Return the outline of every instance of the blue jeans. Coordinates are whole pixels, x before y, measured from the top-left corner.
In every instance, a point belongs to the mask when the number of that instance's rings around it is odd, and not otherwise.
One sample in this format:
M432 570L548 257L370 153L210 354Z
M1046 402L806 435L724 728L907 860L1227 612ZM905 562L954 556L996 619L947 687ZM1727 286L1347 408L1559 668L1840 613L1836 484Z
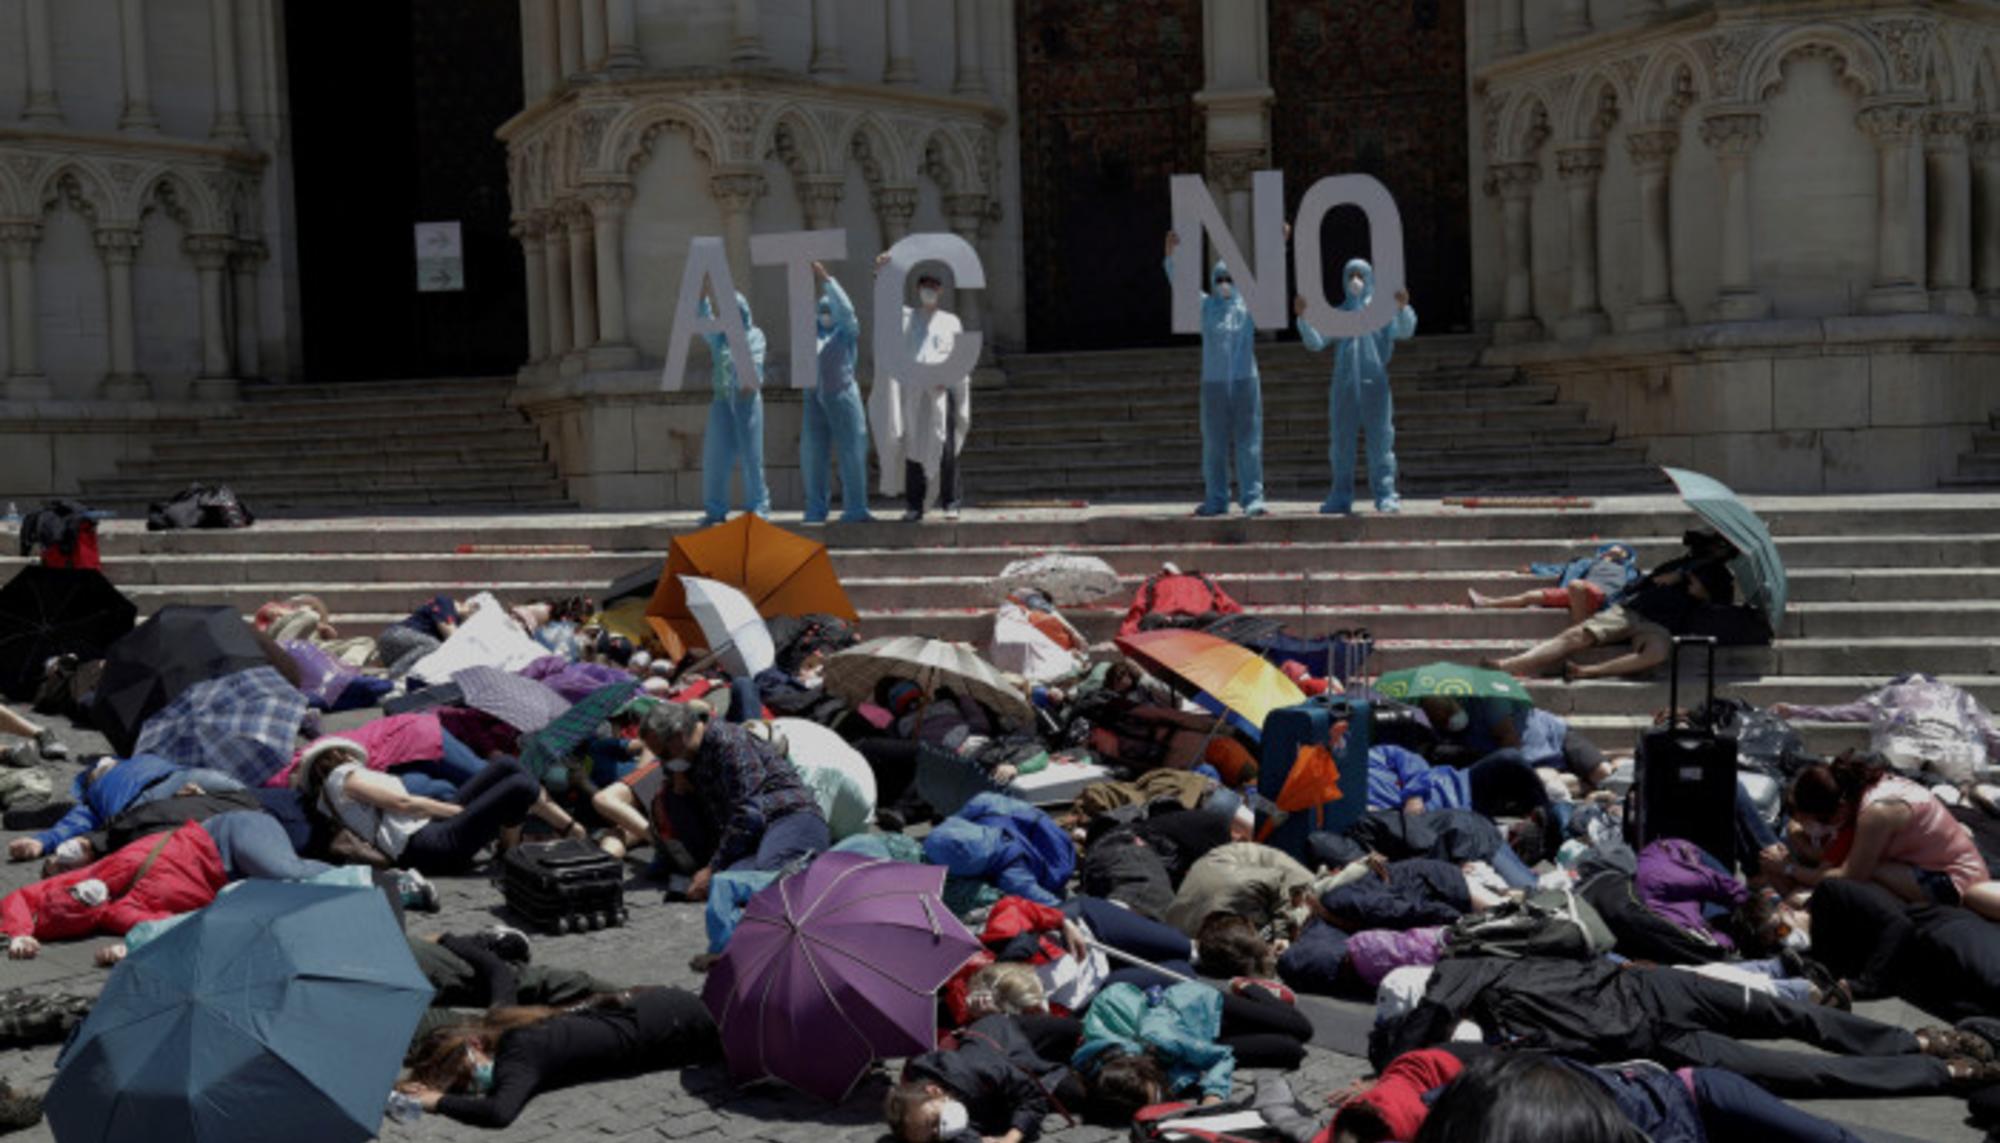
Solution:
M1320 511L1334 515L1352 510L1355 491L1357 433L1365 431L1370 490L1377 508L1384 510L1399 506L1395 483L1393 404L1388 380L1333 381L1330 390L1329 411L1331 434L1329 454L1334 489Z
M743 479L743 509L766 517L770 512L770 499L764 476L764 421L761 391L747 396L736 395L712 399L703 448L703 509L708 522L720 522L728 516L731 475L740 466Z
M1192 945L1188 936L1172 926L1146 917L1107 900L1078 896L1064 903L1061 909L1065 916L1087 926L1096 940L1109 947L1157 964L1172 961L1186 962L1190 957ZM1125 964L1113 958L1114 969Z
M859 522L869 519L867 473L868 432L866 415L857 385L850 382L838 393L828 394L819 386L804 393L800 453L806 522L822 522L828 517L830 496L828 476L829 448L838 467L843 501L842 521Z
M1691 1073L1695 1098L1703 1127L1709 1139L1754 1139L1769 1143L1860 1143L1859 1138L1840 1126L1800 1110L1734 1072L1698 1066Z
M1532 870L1503 838L1498 849L1488 861L1495 871L1510 888L1523 889L1533 889L1539 882Z
M754 853L738 860L728 867L729 872L776 871L798 858L811 856L826 851L832 843L826 821L816 812L792 812L768 823Z
M448 732L441 732L442 754L441 758L418 761L398 768L395 773L404 781L406 789L412 793L441 800L451 800L458 789L475 777L487 766L486 760Z
M301 857L293 847L283 827L271 816L260 811L236 811L215 815L201 824L216 846L225 870L232 879L303 880L331 870L331 865Z
M1226 512L1229 502L1229 465L1233 454L1240 501L1245 511L1264 507L1262 444L1261 386L1258 378L1246 378L1225 382L1202 382L1200 412L1204 498L1200 511L1214 516Z

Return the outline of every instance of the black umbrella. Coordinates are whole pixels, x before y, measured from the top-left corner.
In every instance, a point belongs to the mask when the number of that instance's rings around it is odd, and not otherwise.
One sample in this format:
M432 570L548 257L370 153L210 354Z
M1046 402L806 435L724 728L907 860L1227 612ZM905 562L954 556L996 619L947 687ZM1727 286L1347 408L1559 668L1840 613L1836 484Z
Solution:
M258 634L234 609L222 606L169 605L118 641L106 652L106 664L93 707L93 719L119 756L130 755L145 720L193 685L253 667L275 665ZM295 673L297 668L281 650L276 657Z
M35 696L47 659L69 653L86 660L101 658L109 646L133 630L137 608L97 570L57 568L29 564L0 590L0 690L12 699L24 701Z
M599 603L600 608L609 609L613 603L626 598L651 598L662 574L663 562L657 561L649 565L626 573L613 581Z

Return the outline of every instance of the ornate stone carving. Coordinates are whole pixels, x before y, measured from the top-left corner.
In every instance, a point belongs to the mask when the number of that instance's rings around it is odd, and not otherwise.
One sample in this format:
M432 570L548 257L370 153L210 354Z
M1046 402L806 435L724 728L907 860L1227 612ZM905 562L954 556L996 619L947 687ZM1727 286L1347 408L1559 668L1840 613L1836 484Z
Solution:
M181 245L198 271L218 271L225 268L236 244L229 236L217 234L195 234L187 237Z
M93 223L98 219L98 204L86 193L81 180L73 170L62 172L48 188L44 196L43 206L45 210L60 205L65 205Z
M1737 158L1749 155L1763 138L1764 116L1760 113L1748 111L1731 111L1708 115L1702 122L1700 130L1703 142L1719 156Z
M573 158L577 168L585 170L596 168L603 162L602 146L608 128L621 112L621 108L607 105L583 106L574 116L576 148Z
M509 235L526 246L531 246L539 242L545 230L545 222L540 216L533 214L524 214L515 216L510 223Z
M1594 181L1601 175L1604 167L1605 155L1601 147L1588 147L1566 148L1556 151L1558 177L1565 182Z
M1974 157L1982 159L2000 159L2000 117L1987 116L1977 119L1973 124L1969 135L1970 143Z
M1670 166L1680 144L1681 134L1677 128L1633 131L1626 138L1627 149L1634 168L1642 173L1664 171Z
M713 175L710 180L711 194L726 212L746 212L754 208L756 201L766 193L767 183L763 175L755 172L730 172Z
M261 239L238 239L235 244L230 259L232 268L239 272L254 272L264 262L268 260L269 254L267 245Z
M41 236L42 228L39 223L15 222L0 224L0 250L4 250L10 257L30 257Z
M1930 21L1912 18L1880 18L1869 21L1867 26L1874 37L1881 45L1891 65L1895 82L1901 87L1918 87L1922 85L1933 32L1933 25Z
M1926 113L1922 122L1928 145L1935 149L1940 147L1964 144L1972 128L1973 116L1969 111L1935 110Z
M944 209L953 231L971 240L975 238L989 216L991 201L984 193L962 193L945 196L943 203Z
M104 169L121 200L129 196L141 172L141 167L134 163L113 161L105 164Z
M142 234L137 228L117 227L101 227L94 232L93 239L103 261L109 264L131 264L142 244Z
M1504 162L1490 165L1485 180L1486 193L1507 198L1525 198L1532 194L1534 187L1541 179L1541 168L1538 163L1526 162Z
M1636 93L1646 60L1642 54L1613 60L1609 66L1627 93Z
M19 183L25 187L33 184L41 169L44 161L42 157L34 154L14 153L5 156L5 161Z
M1503 117L1508 101L1507 93L1497 90L1489 90L1485 95L1482 118L1482 138L1485 152L1491 154L1499 151Z
M899 187L884 186L871 189L872 206L882 219L900 219L906 222L915 214L918 198L917 188L911 187Z
M1269 169L1269 152L1261 148L1211 151L1207 156L1207 178L1226 192L1245 191L1250 189L1253 175L1257 170Z
M747 100L731 100L716 108L718 118L726 137L725 144L729 157L736 159L749 158L757 134L761 118L759 105Z
M810 224L824 225L832 223L844 194L844 180L837 177L819 176L815 177L803 177L795 180L795 190L805 217Z
M1734 98L1742 91L1744 63L1763 35L1756 29L1741 29L1712 35L1696 41L1710 75L1712 89L1720 99Z
M1864 108L1857 116L1856 121L1861 130L1879 145L1916 135L1924 129L1925 109L1920 106L1905 104L1884 104Z
M622 216L634 199L635 193L631 186L623 184L591 184L580 188L579 195L593 219L614 219Z

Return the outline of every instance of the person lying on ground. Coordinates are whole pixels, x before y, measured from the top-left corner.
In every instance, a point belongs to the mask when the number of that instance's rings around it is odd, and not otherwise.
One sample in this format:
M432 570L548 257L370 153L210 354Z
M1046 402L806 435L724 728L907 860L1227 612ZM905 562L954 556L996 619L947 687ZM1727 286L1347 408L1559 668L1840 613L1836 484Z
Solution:
M7 750L8 765L27 766L43 761L62 761L70 757L69 748L58 740L51 729L34 723L5 705L0 703L0 733L29 740Z
M1515 609L1542 608L1568 611L1571 623L1580 623L1601 611L1640 577L1631 545L1615 542L1599 545L1594 554L1561 563L1535 563L1523 570L1528 574L1556 581L1555 586L1503 596L1489 596L1468 588L1468 604L1474 609Z
M698 995L678 988L651 988L615 994L586 1005L564 1009L543 1006L496 1009L474 1022L434 1031L417 1049L408 1079L398 1087L425 1109L477 1127L506 1127L514 1123L530 1100L542 1091L589 1082L720 1062L722 1055L718 1030Z
M660 758L678 797L692 795L716 838L714 857L694 874L687 895L692 901L705 898L713 874L722 870L776 870L796 859L825 851L832 842L820 805L788 758L778 749L737 726L713 720L704 709L668 701L647 712L641 731L646 748Z
M1781 876L1807 889L1833 879L1873 880L1906 901L1961 905L1991 920L2000 920L2000 882L1994 881L1969 832L1926 787L1894 773L1880 757L1849 751L1832 763L1808 766L1795 777L1790 794L1793 819L1789 848L1801 860L1782 868Z
M1161 982L1145 987L1119 980L1102 988L1085 1012L1083 1042L1070 1060L1090 1090L1090 1108L1106 1122L1127 1123L1138 1109L1174 1098L1195 1098L1207 1105L1228 1098L1236 1065L1287 1070L1297 1067L1313 1032L1310 1021L1268 989L1252 987L1239 994L1202 983Z
M1921 673L1905 674L1852 702L1828 706L1785 703L1772 704L1768 712L1781 719L1838 722L1867 722L1871 724L1870 749L1902 773L1930 770L1950 782L1962 785L1974 779L2000 755L2000 728L1975 697L1959 687Z
M1259 928L1286 927L1296 929L1316 905L1313 871L1283 851L1254 842L1235 842L1214 848L1191 866L1163 920L1192 938L1208 915L1219 912L1246 917Z
M98 856L80 844L61 850L66 843L105 828L119 813L171 796L190 782L211 793L243 789L241 781L217 771L183 769L162 758L143 754L126 761L105 757L73 779L74 807L50 829L8 843L8 858L19 862L59 854L68 869L84 864Z
M0 900L0 935L7 939L9 959L33 959L45 941L75 939L95 934L122 935L136 924L191 911L209 904L228 878L217 844L200 824L191 822L162 837L142 839L83 867L24 886Z
M1683 536L1687 554L1646 574L1603 611L1572 626L1557 636L1515 656L1484 660L1484 666L1522 676L1539 676L1560 668L1574 681L1640 674L1666 662L1674 633L1681 631L1698 608L1706 604L1729 604L1734 600L1735 582L1727 564L1737 553L1731 544L1712 532L1692 531ZM1571 661L1574 656L1592 649L1630 643L1632 652L1603 662L1584 666Z
M448 801L412 795L396 775L371 771L351 744L321 740L301 763L307 806L371 844L396 864L428 873L453 872L468 868L482 849L519 828L532 813L567 836L587 837L584 827L551 801L538 781L515 760L494 759Z
M1940 1018L1955 1021L2000 1012L2000 927L1964 908L1932 904L1909 904L1878 883L1834 878L1814 889L1807 908L1813 956L1844 981L1858 1000L1896 995Z
M1081 1040L1081 1025L1073 1019L1043 1015L987 1015L953 1036L954 1047L912 1057L885 1101L883 1114L894 1137L907 1143L959 1140L969 1134L1006 1143L1031 1143L1040 1136L1043 1120L1051 1113L1081 1104L1087 1094L1065 1063Z

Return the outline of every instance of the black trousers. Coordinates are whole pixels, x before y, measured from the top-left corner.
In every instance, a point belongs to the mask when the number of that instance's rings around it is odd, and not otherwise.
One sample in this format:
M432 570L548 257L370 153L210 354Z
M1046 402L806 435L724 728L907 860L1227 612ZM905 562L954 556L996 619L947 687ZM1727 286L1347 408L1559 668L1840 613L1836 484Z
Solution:
M1645 971L1640 978L1655 1019L1660 1060L1676 1065L1718 1067L1739 1073L1783 1098L1932 1094L1946 1089L1950 1080L1943 1060L1920 1054L1914 1033L1906 1029L1828 1007L1791 1001L1683 971L1660 969ZM1840 1055L1828 1056L1763 1047L1741 1041L1792 1038Z
M957 404L948 394L946 408L946 439L939 472L938 507L945 509L955 509L960 506L963 494L957 459L959 432ZM905 472L906 500L909 511L922 514L928 497L928 478L923 465L906 460Z

